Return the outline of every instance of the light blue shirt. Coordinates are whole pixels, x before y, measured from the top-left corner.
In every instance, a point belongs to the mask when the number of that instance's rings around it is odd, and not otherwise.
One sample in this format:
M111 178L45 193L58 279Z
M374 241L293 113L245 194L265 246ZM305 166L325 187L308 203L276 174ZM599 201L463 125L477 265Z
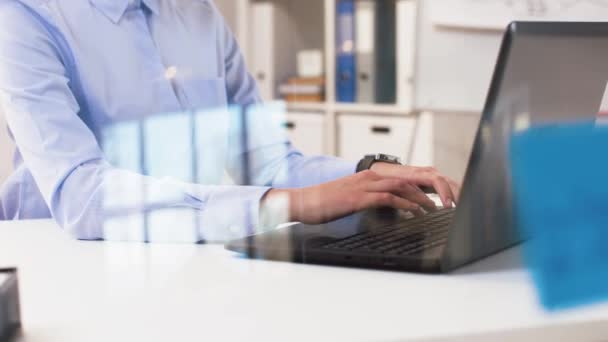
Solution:
M328 181L353 173L356 164L329 157L305 157L284 140L245 151L254 161L249 185L204 185L157 178L121 169L109 161L101 147L104 127L119 122L138 120L160 113L184 112L193 109L226 108L230 105L247 106L261 102L254 79L250 76L236 41L214 4L209 0L0 0L0 102L17 149L14 159L15 171L3 186L0 196L0 219L54 218L67 232L80 239L104 239L104 197L124 195L103 193L111 179L128 179L130 184L144 184L149 191L175 194L169 206L189 209L196 212L202 239L221 239L221 235L210 237L206 233L249 222L255 227L260 199L271 187L303 187ZM252 203L252 211L245 210L234 203ZM168 131L167 144L172 141ZM278 177L284 171L287 177Z

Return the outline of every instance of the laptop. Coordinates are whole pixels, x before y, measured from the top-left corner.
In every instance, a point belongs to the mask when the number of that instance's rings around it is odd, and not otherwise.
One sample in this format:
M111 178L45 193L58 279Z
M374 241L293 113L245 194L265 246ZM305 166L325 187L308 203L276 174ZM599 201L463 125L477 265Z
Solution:
M566 121L595 120L606 92L608 77L608 23L544 22L512 22L506 30L469 161L458 205L451 209L443 209L415 218L402 212L388 209L368 210L322 225L297 224L289 227L266 232L229 242L225 248L255 258L306 263L430 273L447 272L520 243L523 239L516 228L512 203L508 157L509 140L513 132L535 125L550 124Z

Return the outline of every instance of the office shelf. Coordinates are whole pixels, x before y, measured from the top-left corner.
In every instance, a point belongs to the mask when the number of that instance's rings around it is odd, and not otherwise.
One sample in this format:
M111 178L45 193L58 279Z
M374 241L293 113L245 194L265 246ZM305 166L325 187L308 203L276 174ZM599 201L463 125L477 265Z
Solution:
M328 104L324 102L288 102L287 105L288 110L299 111L324 112L326 112L328 108Z
M362 114L373 115L377 114L388 115L392 115L409 116L415 114L416 112L408 108L405 108L395 104L374 104L352 103L335 103L333 106L335 112L339 113Z
M409 116L417 113L415 111L393 104L378 104L346 103L329 103L325 102L319 103L295 102L291 102L287 103L287 110L310 112L326 112L331 111L338 114L343 113L369 115L390 115Z
M325 92L326 102L318 103L287 103L287 111L300 114L313 113L324 115L324 128L323 137L326 154L338 155L340 151L339 136L341 116L356 116L385 117L403 117L414 121L420 112L411 108L414 95L399 98L401 104L345 103L337 103L335 86L336 82L336 7L338 0L215 0L224 9L230 9L234 12L227 16L234 18L233 28L253 75L259 82L262 95L265 100L276 100L276 86L287 75L295 76L297 72L294 52L305 49L320 49L324 56ZM263 11L265 20L260 23L256 23L260 8L267 8L270 3L275 9ZM418 4L422 0L382 0ZM261 30L261 36L256 36L256 30ZM264 46L268 46L272 51L264 51ZM408 48L417 48L408 44ZM267 26L266 21L273 21Z

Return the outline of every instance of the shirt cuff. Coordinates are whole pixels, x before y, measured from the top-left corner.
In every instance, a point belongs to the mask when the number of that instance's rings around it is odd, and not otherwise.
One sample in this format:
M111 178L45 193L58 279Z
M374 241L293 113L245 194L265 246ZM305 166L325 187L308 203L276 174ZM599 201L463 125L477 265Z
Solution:
M206 193L207 200L201 206L201 210L198 215L199 225L199 231L203 240L207 242L222 242L258 233L260 230L259 214L260 210L260 202L262 198L271 188L267 187L239 186L240 187L230 186L216 186Z
M336 160L329 162L335 164L335 174L334 179L337 179L351 175L356 173L356 170L358 162L346 161L347 160L338 159L334 159Z

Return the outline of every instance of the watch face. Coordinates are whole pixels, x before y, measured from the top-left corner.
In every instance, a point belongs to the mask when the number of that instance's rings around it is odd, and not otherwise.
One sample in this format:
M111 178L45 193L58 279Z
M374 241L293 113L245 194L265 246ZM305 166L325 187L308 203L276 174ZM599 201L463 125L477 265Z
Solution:
M393 163L400 163L400 158L395 156L383 154L378 154L376 157L377 160L380 161L388 162Z

